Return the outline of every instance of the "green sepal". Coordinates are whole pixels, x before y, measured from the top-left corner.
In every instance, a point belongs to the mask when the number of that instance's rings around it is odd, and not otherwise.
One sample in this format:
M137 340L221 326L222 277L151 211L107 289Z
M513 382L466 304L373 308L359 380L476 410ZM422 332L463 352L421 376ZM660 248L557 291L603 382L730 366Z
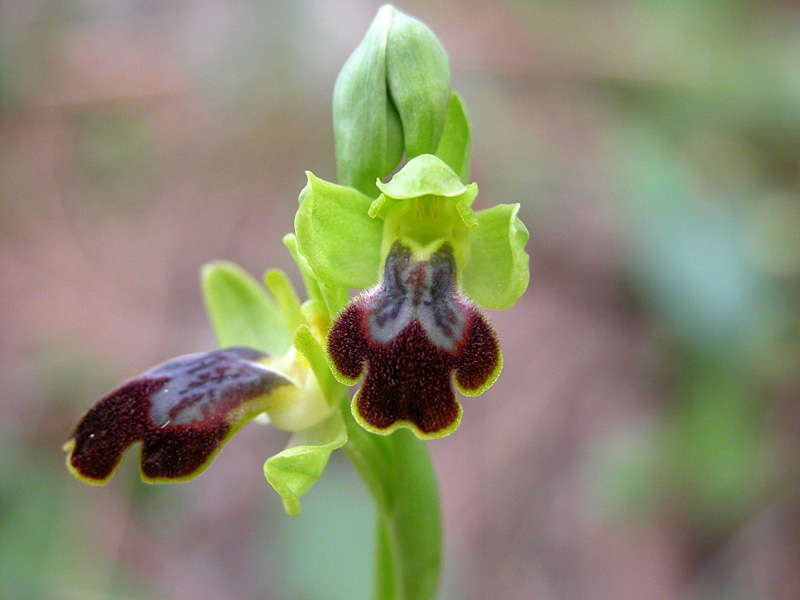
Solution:
M372 199L353 188L327 182L307 172L308 182L300 195L300 206L295 218L295 228L298 253L305 259L320 283L330 290L337 287L362 289L373 285L378 278L382 223L367 215Z
M223 261L216 261L204 265L201 270L201 284L208 316L214 330L217 343L220 347L245 346L257 349L272 355L284 355L292 343L292 336L275 304L258 281L234 263Z
M453 91L449 103L443 132L438 146L434 154L444 161L459 177L465 183L469 181L469 170L471 147L471 129L468 114L458 94Z
M529 282L529 258L524 249L529 237L528 230L517 216L520 204L503 204L475 213L479 225L471 230L471 252L469 261L463 271L462 280L462 289L475 302L489 309L501 310L511 307L526 290Z
M363 40L345 63L336 80L333 96L333 118L338 178L340 182L373 196L378 193L373 182L391 172L400 162L403 152L403 133L399 115L387 92L386 71L387 67L386 48L394 8L386 6L379 10Z
M304 256L299 253L298 248L298 243L295 234L289 233L284 236L282 241L289 251L298 267L301 274L308 298L310 300L318 302L324 305L324 301L322 293L320 289L318 279L314 273L312 268Z
M387 5L381 11L392 11L386 51L388 92L399 114L403 129L403 139L406 157L410 158L435 151L443 131L451 92L451 82L448 59L444 48L430 29L419 21Z
M309 490L322 474L332 451L341 447L347 442L347 433L340 411L335 411L327 419L308 429L293 434L286 449L267 460L264 465L264 473L267 480L283 500L284 509L289 516L298 516L301 511L300 497Z

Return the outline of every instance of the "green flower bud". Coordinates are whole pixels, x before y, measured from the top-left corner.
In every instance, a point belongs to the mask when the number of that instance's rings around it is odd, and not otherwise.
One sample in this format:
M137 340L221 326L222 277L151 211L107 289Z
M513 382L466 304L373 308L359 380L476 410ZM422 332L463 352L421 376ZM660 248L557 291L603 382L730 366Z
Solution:
M433 33L422 23L387 5L380 9L363 40L346 62L336 81L333 100L333 115L339 183L353 187L372 197L377 195L375 179L382 179L396 168L405 152L407 158L436 152L444 127L451 94L449 66L445 51Z

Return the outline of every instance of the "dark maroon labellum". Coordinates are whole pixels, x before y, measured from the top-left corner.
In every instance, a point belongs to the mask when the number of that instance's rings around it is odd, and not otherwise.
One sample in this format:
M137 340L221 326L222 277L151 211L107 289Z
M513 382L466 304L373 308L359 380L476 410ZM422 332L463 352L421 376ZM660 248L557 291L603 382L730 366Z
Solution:
M144 478L151 480L185 479L196 474L206 466L236 427L259 412L252 401L262 399L274 389L292 384L291 380L257 362L267 355L249 348L235 347L172 359L123 384L99 401L81 420L72 436L69 464L77 475L90 481L103 482L113 474L125 450L133 443L142 440L141 469Z
M389 251L381 284L373 290L355 300L343 311L334 324L328 339L328 349L335 367L344 378L354 382L366 368L365 380L354 400L354 412L367 427L379 431L390 431L398 425L410 426L427 438L447 434L457 426L461 411L453 390L453 376L460 390L467 394L478 394L490 385L498 373L501 362L499 345L494 331L474 305L458 293L456 285L456 265L451 244L445 243L426 260L415 262L411 249L397 240Z

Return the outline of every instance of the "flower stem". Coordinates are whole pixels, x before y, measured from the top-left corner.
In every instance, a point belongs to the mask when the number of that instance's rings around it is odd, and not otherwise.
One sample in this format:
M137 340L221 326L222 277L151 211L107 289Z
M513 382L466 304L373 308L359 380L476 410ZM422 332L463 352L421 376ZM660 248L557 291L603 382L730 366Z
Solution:
M430 600L435 596L439 575L441 548L441 531L437 484L427 445L404 428L386 436L376 435L365 430L356 423L347 405L343 410L349 438L344 450L365 482L377 505L377 525L376 600Z

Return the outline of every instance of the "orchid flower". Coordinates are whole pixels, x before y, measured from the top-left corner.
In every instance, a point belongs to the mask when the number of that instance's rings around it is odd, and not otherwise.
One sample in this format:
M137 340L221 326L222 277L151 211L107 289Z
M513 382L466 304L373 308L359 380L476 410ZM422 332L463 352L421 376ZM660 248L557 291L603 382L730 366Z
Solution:
M423 23L385 5L340 73L334 89L333 114L339 184L328 182L308 172L291 234L283 238L303 277L307 299L302 303L284 272L268 271L263 284L232 263L217 261L202 269L203 294L219 348L171 359L117 386L88 410L65 445L68 468L82 481L101 485L110 479L130 445L141 443L140 475L148 482L184 481L202 472L231 437L250 420L266 421L291 434L287 448L266 461L263 473L282 498L287 514L300 514L300 498L320 476L332 451L342 446L371 490L378 507L378 597L429 599L435 593L440 557L440 527L435 478L424 440L455 432L463 411L454 391L470 397L482 393L495 382L503 365L499 339L480 307L498 311L512 306L528 286L527 230L517 215L520 204L502 204L476 211L471 208L479 189L469 181L470 123L461 98L451 90L448 59L439 41ZM348 388L362 381L360 389L350 398Z

